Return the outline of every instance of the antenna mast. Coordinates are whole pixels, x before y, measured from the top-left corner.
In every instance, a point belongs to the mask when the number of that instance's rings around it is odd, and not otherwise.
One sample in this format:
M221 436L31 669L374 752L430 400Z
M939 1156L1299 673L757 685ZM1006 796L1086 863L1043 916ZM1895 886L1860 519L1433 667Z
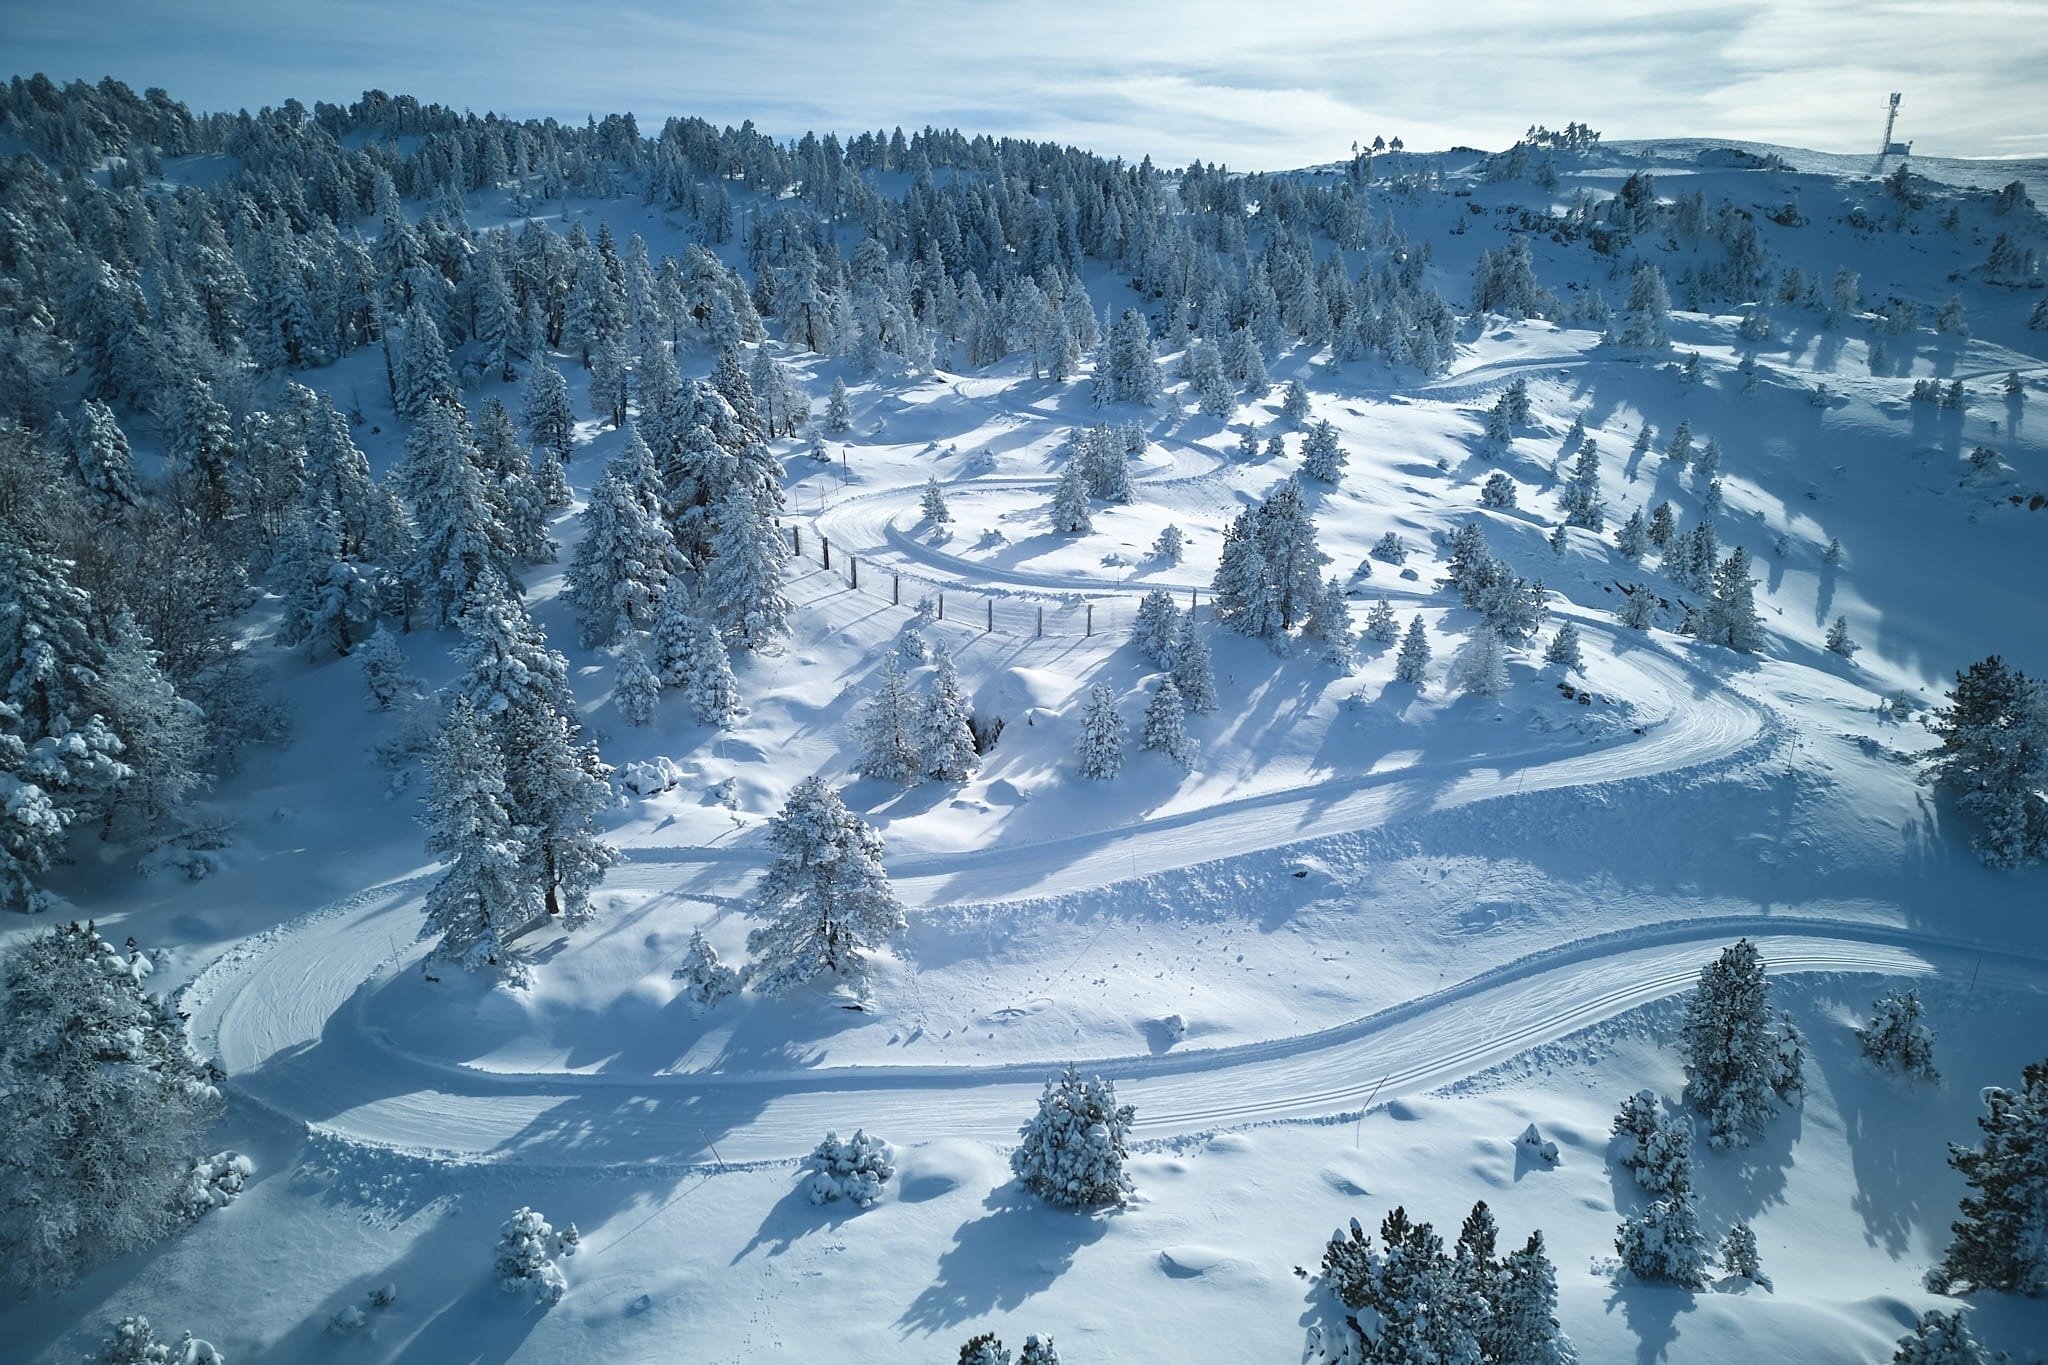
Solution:
M1909 146L1892 142L1892 137L1902 97L1899 92L1890 93L1886 127L1880 151L1880 157L1895 154L1903 155L1908 153Z

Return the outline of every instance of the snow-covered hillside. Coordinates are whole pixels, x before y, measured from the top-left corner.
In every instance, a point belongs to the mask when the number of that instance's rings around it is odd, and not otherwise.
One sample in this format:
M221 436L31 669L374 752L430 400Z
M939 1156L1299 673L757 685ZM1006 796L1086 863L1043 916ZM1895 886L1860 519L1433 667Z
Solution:
M563 713L612 770L590 833L618 850L577 928L541 913L490 971L449 962L434 915L462 841L423 842L422 797L452 820L445 697L476 696L480 734L545 665L485 696L473 595L374 606L418 693L379 709L360 657L280 640L295 612L347 616L332 595L293 598L304 523L250 495L249 594L226 627L293 713L289 740L252 744L153 839L73 825L41 919L7 916L0 947L75 917L148 950L226 1098L211 1144L254 1162L242 1193L180 1233L0 1311L9 1359L76 1360L130 1313L244 1360L951 1360L970 1336L1050 1334L1064 1362L1366 1359L1321 1269L1329 1232L1403 1208L1444 1237L1483 1198L1511 1251L1539 1228L1556 1274L1556 1318L1584 1362L1883 1361L1923 1309L1967 1307L1976 1336L2025 1360L2048 1338L2042 1298L1930 1290L1965 1188L1947 1144L1976 1142L1983 1087L2016 1088L2048 1037L2048 924L2041 868L1984 866L1974 819L1924 774L1955 673L1994 653L2032 678L2048 671L2039 586L2048 565L2048 346L2040 163L1910 165L1707 142L1394 156L1269 179L1106 171L1154 216L1062 246L1057 208L998 252L1011 275L956 281L965 206L994 179L1034 203L1024 150L831 161L836 202L823 210L815 139L787 187L732 133L717 175L692 175L700 144L605 131L442 185L447 130L413 106L332 140L403 173L354 206L379 338L265 367L256 334L203 352L249 453L294 382L321 396L429 543L430 424L521 411L542 366L567 374L575 418L554 557L523 556L513 601L563 659ZM1649 1205L1608 1130L1624 1097L1646 1088L1681 1106L1685 998L1723 947L1748 938L1807 1046L1803 1090L1745 1146L1692 1153L1702 1234L1752 1227L1769 1285L1719 1271L1695 1288L1647 1283L1617 1257L1617 1226ZM720 622L739 707L711 723L675 677L652 703L620 680L665 640L629 572L593 627L585 540L648 442L650 475L743 422L709 320L727 313L735 356L795 395L704 488L643 490L671 564L651 582L707 622L733 549L732 491L758 476L789 626ZM158 312L205 317L205 286L159 282L144 236L207 242L217 213L245 258L321 238L323 178L279 195L256 131L102 158L69 183L24 169L66 154L42 125L13 129L15 203L64 204L66 252L115 258ZM706 991L703 946L734 967L760 954L762 878L789 844L784 802L815 776L875 835L905 927L874 945L868 978ZM1135 1107L1125 1207L1075 1213L1027 1194L1009 1161L1046 1081L1070 1063ZM585 367L574 320L509 338L478 322L486 262L565 281L696 254L695 312L618 282L630 310ZM875 775L877 697L929 692L950 666L975 724L971 773L906 782ZM70 452L99 361L67 315L62 366L16 341L21 441ZM186 409L125 392L117 353L106 393L153 498L196 497ZM502 1293L492 1248L515 1208L579 1230L558 1304ZM1909 987L1926 1003L1940 1081L1888 1075L1858 1052L1876 998ZM878 1202L813 1202L804 1161L824 1136L860 1128L894 1148ZM1113 777L1084 776L1077 750L1096 689L1129 731ZM447 394L416 358L430 307L385 308L446 274ZM1127 308L1156 349L1150 402L1110 393ZM1320 549L1296 605L1261 536ZM410 593L337 525L323 561ZM1518 254L1530 278L1475 311L1475 277ZM674 431L646 376L664 362L699 425ZM1204 651L1214 707L1161 705L1162 680L1198 692ZM919 218L934 180L959 193L942 228ZM394 235L417 231L420 265L385 270ZM464 812L519 797L503 766ZM1205 391L1248 351L1266 377ZM1342 467L1303 469L1321 423ZM1671 306L1628 312L1647 270ZM55 288L17 262L18 294Z

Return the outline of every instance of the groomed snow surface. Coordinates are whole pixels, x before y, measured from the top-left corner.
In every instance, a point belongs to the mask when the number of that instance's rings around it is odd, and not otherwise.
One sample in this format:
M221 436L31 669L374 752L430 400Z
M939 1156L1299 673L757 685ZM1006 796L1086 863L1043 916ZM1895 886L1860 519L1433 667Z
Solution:
M609 762L675 764L673 790L622 796L610 835L624 850L591 929L535 948L531 989L422 973L418 796L370 755L399 722L369 710L355 666L276 656L300 716L298 738L215 795L243 824L213 877L195 883L88 864L56 888L109 932L168 946L196 1037L231 1076L226 1134L258 1167L239 1202L60 1296L0 1312L0 1357L70 1362L127 1312L211 1338L234 1360L950 1361L969 1335L1051 1333L1066 1362L1310 1359L1332 1319L1310 1280L1331 1229L1400 1206L1448 1231L1483 1197L1511 1246L1541 1227L1558 1270L1561 1322L1586 1362L1881 1361L1921 1307L1961 1191L1945 1144L1973 1139L1980 1087L2015 1083L2048 1034L2048 941L2039 875L1981 870L1952 811L1915 781L1926 728L1877 714L1884 693L1935 701L1950 671L1994 651L2039 674L2043 519L2006 499L2043 469L2039 424L1988 395L2011 368L2040 383L2041 361L1988 340L1895 345L1911 375L1967 378L1987 396L1954 420L1909 407L1906 376L1869 377L1856 340L1774 342L1743 394L1733 317L1674 317L1678 353L1700 353L1701 382L1544 322L1479 329L1441 380L1282 356L1350 453L1339 484L1312 487L1320 540L1361 621L1376 598L1426 622L1436 654L1424 690L1393 683L1393 649L1365 642L1355 671L1211 631L1221 710L1188 721L1203 750L1191 773L1135 747L1112 783L1075 773L1075 724L1089 686L1107 683L1136 732L1156 678L1128 638L1138 593L1158 585L1205 602L1225 521L1298 467L1300 440L1273 393L1223 425L1178 402L1097 412L1082 380L1056 386L1015 370L867 383L816 357L789 357L817 396L842 374L853 385L855 426L822 465L787 441L795 635L778 655L735 661L749 710L722 733L696 726L673 695L647 730L627 728L610 704L611 655L570 652L573 685ZM1774 1290L1729 1280L1692 1295L1618 1274L1613 1229L1641 1196L1608 1154L1608 1123L1624 1094L1681 1091L1676 1001L1721 946L1750 935L1811 1046L1806 1099L1741 1153L1696 1153L1704 1230L1752 1222ZM670 974L700 928L727 962L741 961L765 823L797 780L816 772L879 830L911 924L858 1011L827 990L693 1007ZM1702 490L1629 446L1646 420L1663 440L1683 417L1723 451L1721 541L1755 556L1767 647L1747 658L1676 636L1678 591L1586 531L1551 550L1564 432L1576 415L1600 446L1608 528L1668 497L1690 525ZM951 651L979 712L1005 717L1002 740L972 781L901 788L855 777L850 721L924 595L949 600L926 639ZM1113 1080L1138 1113L1134 1205L1099 1216L1044 1209L1010 1182L1006 1153L1048 1073L1071 1060ZM1456 696L1446 677L1475 620L1442 585L1441 538L1477 516L1495 553L1551 589L1552 620L1497 700ZM1096 505L1090 533L1053 535L1044 516L1066 432L1100 419L1145 423L1131 505ZM565 1300L547 1310L500 1293L490 1263L499 1225L522 1204L582 1231ZM1849 1033L1881 992L1908 983L1924 993L1944 1081L1918 1086L1870 1071ZM876 1207L811 1203L798 1163L826 1132L862 1128L894 1144L898 1169ZM2039 1350L2048 1308L1985 1296L1972 1325L1993 1346ZM1501 453L1482 450L1483 409L1516 376L1529 380L1536 419ZM575 639L556 567L533 574L528 603L559 649ZM1564 693L1540 646L1560 619L1579 623L1587 662ZM1641 581L1666 601L1647 633L1618 624L1619 588ZM363 354L309 379L364 399L383 391ZM585 492L621 437L590 426L569 473ZM414 634L405 647L429 684L448 681L447 638ZM1283 459L1237 459L1244 422L1288 435ZM1477 486L1496 468L1517 481L1519 510L1481 511ZM1994 438L2013 482L1967 475L1961 452ZM1530 1122L1562 1151L1555 1169L1517 1154ZM918 507L928 477L945 487L953 522L934 527ZM381 467L397 453L389 410L361 440ZM1409 545L1408 573L1367 553L1391 530ZM1862 648L1851 661L1821 648L1837 614ZM1169 522L1189 538L1178 566L1148 549ZM649 233L630 203L588 210Z

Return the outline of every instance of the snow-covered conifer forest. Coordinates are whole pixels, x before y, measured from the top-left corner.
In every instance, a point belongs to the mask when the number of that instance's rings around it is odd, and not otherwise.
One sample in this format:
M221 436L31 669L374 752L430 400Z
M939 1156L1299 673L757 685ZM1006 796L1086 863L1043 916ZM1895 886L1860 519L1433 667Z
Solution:
M206 94L20 75L0 91L0 1356L25 1361L1671 1362L2039 1359L2048 1326L2048 280L2048 162L1839 155L1716 140L1611 141L1576 121L1493 150L1419 148L1369 130L1328 164L1273 172L1117 158L986 129L831 131L611 115L518 121L401 95L218 112Z

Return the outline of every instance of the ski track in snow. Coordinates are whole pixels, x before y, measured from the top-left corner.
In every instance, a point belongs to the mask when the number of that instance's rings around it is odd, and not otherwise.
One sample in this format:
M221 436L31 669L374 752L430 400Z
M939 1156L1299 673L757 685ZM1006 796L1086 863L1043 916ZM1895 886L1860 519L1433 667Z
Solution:
M361 892L229 950L184 995L197 1034L222 1059L238 1092L324 1136L400 1158L545 1169L653 1171L798 1158L828 1129L861 1126L902 1136L1009 1141L1045 1076L1065 1059L946 1066L776 1066L652 1074L493 1071L410 1052L363 1022L371 985L416 938L423 875ZM1779 915L1683 920L1573 941L1317 1032L1215 1048L1082 1060L1083 1068L1117 1079L1139 1109L1140 1135L1150 1142L1260 1122L1312 1120L1434 1089L1531 1048L1691 987L1704 945L1753 933L1775 971L1907 974L1969 969L1980 952L1993 977L2039 984L2048 962L1876 925ZM1499 756L1321 783L1088 835L900 860L893 871L909 901L940 904L949 879L995 864L1033 878L1022 894L1048 895L1382 825L1404 814L1684 770L1700 776L1768 750L1782 728L1762 708L1710 683L1680 660L1641 648L1637 665L1687 702L1639 737L1521 763ZM612 882L717 898L753 879L759 860L749 849L637 849ZM718 887L677 885L678 867L692 863Z
M371 922L407 908L417 883L398 883L315 916L256 951L215 965L196 992L195 1028L218 1049L240 1093L318 1133L398 1156L539 1170L600 1168L626 1172L800 1158L825 1130L862 1126L906 1139L967 1138L1005 1144L1058 1059L992 1064L794 1068L655 1074L495 1072L411 1053L361 1025L362 985L386 966L385 940ZM1427 1091L1696 984L1703 947L1750 933L1776 973L1953 974L2038 988L2048 976L2048 961L1872 924L1781 915L1716 917L1652 925L1564 944L1380 1011L1311 1033L1225 1047L1079 1061L1082 1070L1115 1078L1138 1109L1140 1138L1157 1141L1261 1122L1323 1119Z

